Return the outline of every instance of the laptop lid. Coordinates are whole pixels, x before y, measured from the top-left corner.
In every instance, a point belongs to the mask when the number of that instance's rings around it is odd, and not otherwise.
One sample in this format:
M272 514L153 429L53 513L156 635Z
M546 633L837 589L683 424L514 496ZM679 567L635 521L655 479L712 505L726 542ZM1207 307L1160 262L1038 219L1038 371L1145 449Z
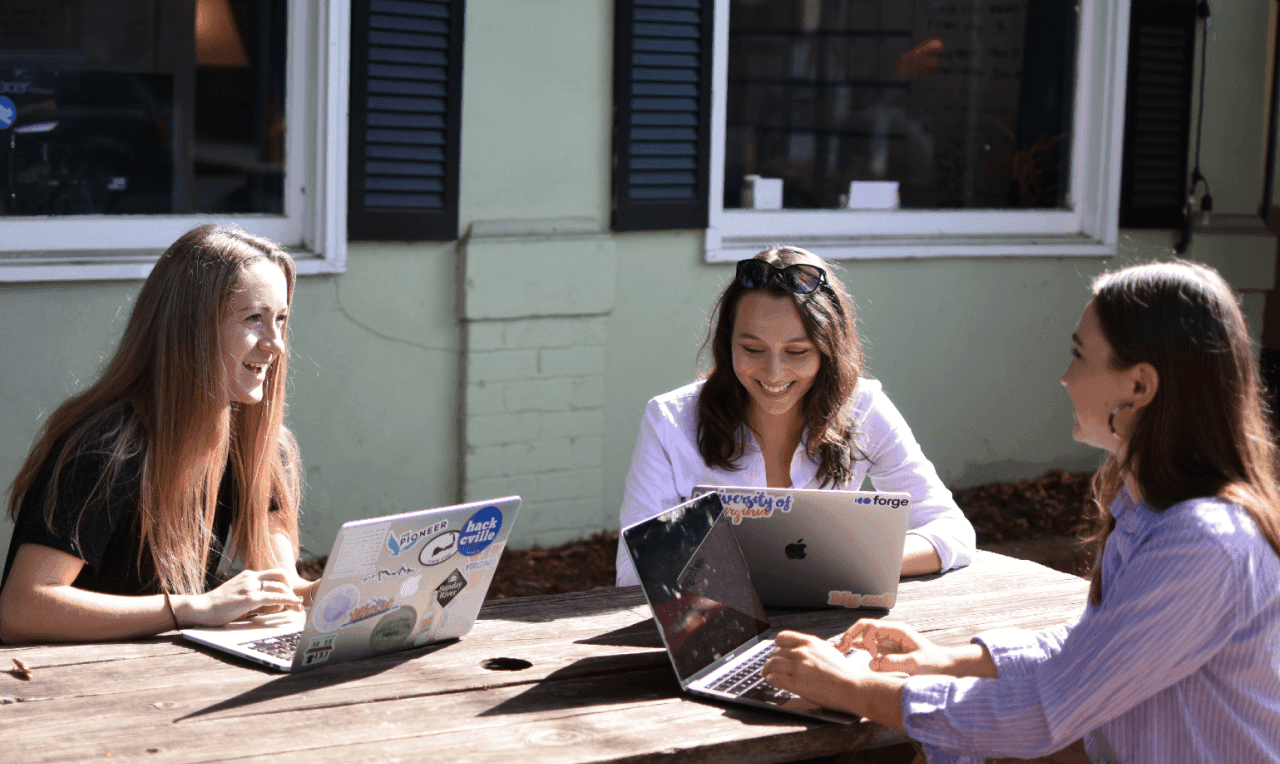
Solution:
M751 578L767 606L869 608L889 611L895 603L911 506L909 494L898 492L757 488L706 485L695 487L694 496L714 491L720 494L724 508L749 567Z
M305 613L292 662L269 659L241 645L272 634L271 630L254 629L256 619L217 629L187 629L182 636L283 670L298 671L460 637L472 629L520 507L520 496L510 497L348 522L339 530L314 596L312 607Z
M734 651L767 635L771 631L766 613L754 589L745 559L735 540L718 494L708 493L624 529L621 536L635 567L682 688L697 676Z

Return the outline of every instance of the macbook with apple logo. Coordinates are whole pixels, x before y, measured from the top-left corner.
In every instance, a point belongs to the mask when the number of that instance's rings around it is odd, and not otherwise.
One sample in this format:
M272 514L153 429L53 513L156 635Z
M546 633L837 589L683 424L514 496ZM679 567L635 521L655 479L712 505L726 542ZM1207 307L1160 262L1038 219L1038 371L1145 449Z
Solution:
M716 492L721 497L725 513L749 567L751 578L765 605L778 607L891 609L895 602L911 505L909 493L896 492L697 486L694 496Z

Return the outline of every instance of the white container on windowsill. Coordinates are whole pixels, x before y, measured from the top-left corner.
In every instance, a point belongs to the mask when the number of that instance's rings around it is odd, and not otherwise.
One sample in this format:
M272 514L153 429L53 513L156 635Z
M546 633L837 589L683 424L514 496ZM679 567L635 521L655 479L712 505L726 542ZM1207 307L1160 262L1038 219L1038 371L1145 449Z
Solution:
M900 208L899 181L851 181L850 186L847 205L848 209L881 210L896 209Z
M782 210L783 186L783 178L767 178L756 175L745 175L742 196L742 203L744 208L762 210Z

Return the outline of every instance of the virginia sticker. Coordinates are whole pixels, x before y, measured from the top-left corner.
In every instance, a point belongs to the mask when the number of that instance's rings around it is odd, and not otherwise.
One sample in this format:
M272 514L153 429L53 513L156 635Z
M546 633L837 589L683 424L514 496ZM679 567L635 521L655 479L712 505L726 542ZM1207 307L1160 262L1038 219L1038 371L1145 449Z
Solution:
M431 566L444 562L454 555L458 550L459 530L442 532L428 541L421 551L419 560L422 565Z
M435 590L437 600L442 608L448 605L467 585L467 581L463 574L456 568Z
M394 611L384 615L374 628L370 637L370 649L376 652L383 652L395 649L402 644L413 630L417 620L417 613L412 607L402 606Z
M473 557L481 553L496 539L502 524L502 513L496 506L490 506L476 512L463 525L458 543L458 551L468 557Z
M360 594L359 589L350 583L331 590L313 606L311 616L312 625L317 630L323 632L330 632L338 629L358 603Z

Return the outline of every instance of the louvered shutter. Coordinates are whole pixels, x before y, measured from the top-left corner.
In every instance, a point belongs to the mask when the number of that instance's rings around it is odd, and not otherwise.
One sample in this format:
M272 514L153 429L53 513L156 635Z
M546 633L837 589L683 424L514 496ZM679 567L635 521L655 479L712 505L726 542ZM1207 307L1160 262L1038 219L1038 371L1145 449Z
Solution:
M1134 0L1132 5L1127 100L1119 223L1121 227L1142 228L1176 228L1181 226L1182 209L1187 191L1188 159L1196 21L1194 0Z
M616 231L705 228L707 224L712 47L714 0L620 0L616 3L613 166L611 228Z
M458 231L457 213L463 20L463 0L352 0L348 215L348 238L353 241L412 241L456 239Z

